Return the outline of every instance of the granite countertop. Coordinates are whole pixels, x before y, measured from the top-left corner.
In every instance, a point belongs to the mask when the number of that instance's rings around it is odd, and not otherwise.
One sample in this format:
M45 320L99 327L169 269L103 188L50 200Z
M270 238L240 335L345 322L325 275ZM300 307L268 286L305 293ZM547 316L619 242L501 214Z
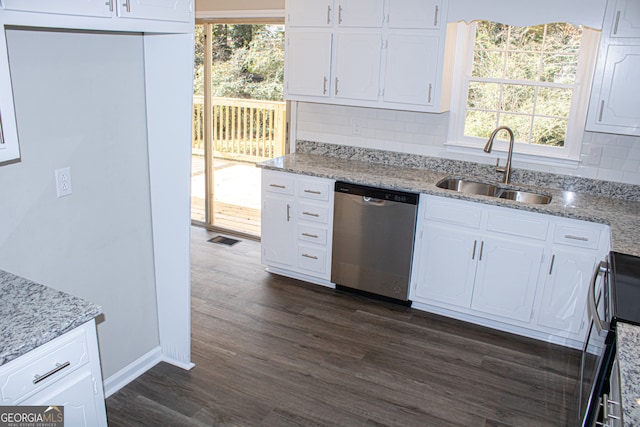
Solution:
M102 312L100 307L79 298L20 277L0 270L0 366L46 343L96 317Z
M611 228L612 249L618 252L640 256L640 202L562 190L552 188L518 184L508 184L512 187L552 195L551 203L544 205L529 204L487 196L464 194L436 187L436 183L446 177L469 177L461 173L448 173L410 167L404 167L304 153L295 153L261 162L257 165L262 168L327 178L353 183L385 188L467 200L471 201L587 221L606 224ZM496 183L482 178L474 178L474 180Z
M608 197L553 188L509 183L509 187L533 191L552 196L551 203L544 205L533 205L492 197L463 194L436 187L436 183L447 177L470 178L464 170L453 168L448 172L437 171L425 168L405 167L396 165L305 153L295 153L262 162L257 165L262 168L326 178L358 184L467 200L493 205L547 214L609 225L611 232L611 244L614 251L640 256L640 201L626 200L621 197ZM640 358L638 350L640 346L640 326L619 323L617 352L620 366L623 416L625 426L640 426ZM474 177L473 180L495 183L494 181Z

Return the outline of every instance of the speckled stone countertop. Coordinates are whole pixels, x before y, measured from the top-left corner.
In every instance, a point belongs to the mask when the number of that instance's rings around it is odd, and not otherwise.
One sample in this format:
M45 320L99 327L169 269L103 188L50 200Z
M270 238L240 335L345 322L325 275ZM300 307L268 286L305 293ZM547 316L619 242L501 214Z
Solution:
M493 205L605 224L610 226L612 250L640 257L640 203L636 186L627 187L608 183L601 184L586 180L570 186L580 191L567 191L550 184L544 186L526 185L521 183L509 184L510 187L532 191L552 196L551 203L544 205L535 205L485 196L467 195L436 187L436 183L447 177L469 178L473 176L474 180L495 183L495 181L477 175L469 175L464 162L452 166L436 159L438 170L413 165L407 167L382 162L377 158L372 162L332 156L306 153L295 153L262 162L257 165L262 168L326 178L365 185L467 200ZM625 426L640 426L640 350L640 327L625 324L621 327L618 345L622 382L623 413ZM521 182L529 180L541 184L541 179L528 172L521 172ZM614 194L616 198L587 193L594 187L605 194ZM628 192L629 199L624 199Z
M102 312L100 307L81 299L1 270L0 271L0 366L46 343L96 317Z
M529 204L486 196L463 194L436 187L436 183L446 177L470 177L458 171L451 173L408 167L398 166L303 153L295 153L262 162L257 165L263 168L321 177L360 184L467 200L494 205L593 222L608 224L611 229L613 250L633 255L640 256L640 202L544 187L519 184L509 184L509 188L515 188L537 192L552 196L551 203L544 205ZM482 178L474 178L479 181L496 183Z

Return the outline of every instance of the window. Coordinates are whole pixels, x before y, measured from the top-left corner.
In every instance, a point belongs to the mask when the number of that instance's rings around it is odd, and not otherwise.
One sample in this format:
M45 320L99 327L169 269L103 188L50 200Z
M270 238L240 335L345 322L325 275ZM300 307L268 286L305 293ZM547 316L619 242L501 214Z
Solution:
M456 145L472 147L482 147L490 134L497 126L509 126L514 132L517 145L514 151L518 153L574 160L578 160L586 115L590 86L597 46L598 32L567 24L557 23L526 27L513 26L487 21L480 21L469 25L460 24L464 31L468 31L467 56L457 67L462 87L455 113L456 117L454 128ZM507 133L497 135L504 138Z

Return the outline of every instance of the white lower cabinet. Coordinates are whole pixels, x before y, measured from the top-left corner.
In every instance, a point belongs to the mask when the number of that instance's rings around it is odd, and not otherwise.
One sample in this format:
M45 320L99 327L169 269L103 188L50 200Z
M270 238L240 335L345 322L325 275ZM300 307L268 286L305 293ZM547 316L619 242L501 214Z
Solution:
M95 326L95 322L92 320L4 365L0 366L0 405L29 405L64 406L65 425L74 427L79 426L107 426L105 404Z
M262 262L273 272L329 286L330 275L333 214L333 180L317 178L270 170L262 169L262 236L261 240Z
M414 253L410 299L414 302L414 308L427 310L519 334L575 347L584 340L587 290L596 261L607 254L609 243L607 226L458 200L421 195L417 238Z

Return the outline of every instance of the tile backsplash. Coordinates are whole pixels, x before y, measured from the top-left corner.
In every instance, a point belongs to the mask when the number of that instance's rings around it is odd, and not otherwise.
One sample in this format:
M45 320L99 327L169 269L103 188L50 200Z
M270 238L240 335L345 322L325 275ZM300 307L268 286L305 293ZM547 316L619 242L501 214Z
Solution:
M409 154L423 155L448 159L484 163L492 163L494 158L451 152L446 150L449 121L449 113L436 114L320 104L302 103L298 104L297 119L297 139L364 148L371 148ZM599 133L585 132L580 156L581 160L579 166L575 168L520 161L514 156L513 167L521 169L631 184L640 185L640 137Z

